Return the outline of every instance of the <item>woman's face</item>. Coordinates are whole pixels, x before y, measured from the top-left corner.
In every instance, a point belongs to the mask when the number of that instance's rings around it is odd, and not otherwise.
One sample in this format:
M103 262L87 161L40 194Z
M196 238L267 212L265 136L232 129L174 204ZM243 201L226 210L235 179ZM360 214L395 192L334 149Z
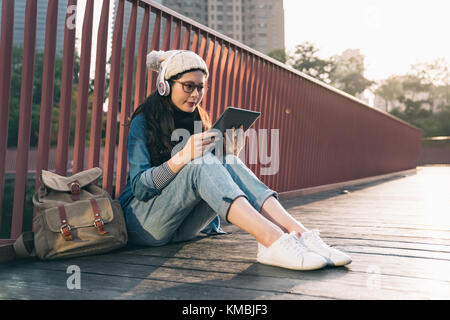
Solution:
M180 79L174 81L171 88L171 101L176 107L182 111L187 112L193 112L202 100L204 95L206 83L206 77L204 73L200 71L193 71L185 73Z

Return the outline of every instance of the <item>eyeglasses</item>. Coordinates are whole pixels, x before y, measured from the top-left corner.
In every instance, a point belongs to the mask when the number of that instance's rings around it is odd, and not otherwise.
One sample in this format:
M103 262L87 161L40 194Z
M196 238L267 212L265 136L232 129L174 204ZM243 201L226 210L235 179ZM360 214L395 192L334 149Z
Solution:
M197 85L191 82L183 82L176 80L172 80L175 82L177 82L181 84L184 92L187 93L192 93L196 88L199 93L203 92L204 89L209 87L208 85L204 86L203 84Z

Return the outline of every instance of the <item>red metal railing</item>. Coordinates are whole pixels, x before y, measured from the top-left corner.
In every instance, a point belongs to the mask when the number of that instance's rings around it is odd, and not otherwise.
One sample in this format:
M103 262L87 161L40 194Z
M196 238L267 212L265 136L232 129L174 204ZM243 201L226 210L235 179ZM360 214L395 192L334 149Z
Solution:
M435 137L423 138L421 142L421 146L419 160L419 165L445 164L450 164L450 136L437 136Z
M80 67L76 111L76 123L73 164L73 173L85 170L85 148L89 90L89 75L92 40L97 42L94 86L87 168L98 166L103 168L103 188L117 197L125 186L127 166L126 139L129 129L123 125L140 102L155 89L156 73L146 71L145 58L150 50L191 49L204 58L210 70L210 88L204 99L204 105L214 121L228 105L261 111L262 115L254 129L279 129L279 154L272 154L272 161L279 160L279 171L273 175L262 175L261 170L268 166L259 162L248 165L266 184L280 192L288 191L415 168L418 160L421 131L383 112L374 109L346 94L309 77L242 44L149 0L138 1L119 0L114 23L108 97L109 104L106 116L106 141L102 147L102 122L106 77L109 13L112 2L103 0L98 31L93 29L94 0L87 0L82 29ZM11 232L10 238L14 239L22 232L24 207L33 205L24 202L28 171L54 170L61 175L68 175L70 121L72 110L72 88L74 64L75 29L65 26L56 168L49 168L51 118L53 105L56 28L58 0L49 0L47 13L38 155L37 168L28 168L31 100L36 27L36 1L27 1L20 112L19 141L17 152ZM5 164L10 94L14 0L3 0L0 46L0 148L0 205L4 188ZM130 19L125 22L125 1L132 3ZM124 23L128 26L123 59L122 50ZM144 12L143 24L137 25L137 12ZM140 35L136 59L135 48L137 29ZM100 164L100 151L104 147L104 161ZM269 136L267 149L271 150L273 143ZM78 4L76 0L69 0L69 6ZM117 129L118 114L120 118L119 133ZM248 147L247 156L254 156ZM121 70L123 60L123 77L121 81Z

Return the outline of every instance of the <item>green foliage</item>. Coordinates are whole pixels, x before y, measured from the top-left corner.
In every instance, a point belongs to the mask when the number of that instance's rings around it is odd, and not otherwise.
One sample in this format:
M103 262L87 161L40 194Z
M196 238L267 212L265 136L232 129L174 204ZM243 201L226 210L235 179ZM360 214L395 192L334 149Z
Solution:
M392 76L387 79L383 80L374 91L375 95L379 96L383 98L385 103L385 111L389 111L390 107L390 102L397 100L402 96L403 89L402 82L401 78L397 76Z
M388 106L396 104L403 108L395 107L390 113L421 129L423 137L442 136L450 136L450 78L447 67L442 60L437 60L432 63L418 64L411 66L411 70L405 75L390 77L382 82L375 92L385 100L386 110L388 110Z
M2 215L0 233L0 239L10 239L10 231L12 220L12 215L14 199L14 179L5 179L4 192L3 196L2 209ZM33 206L27 204L32 204L32 197L34 193L35 188L34 184L35 180L29 180L26 186L25 195L25 203L24 210L23 231L31 231L32 227L33 211Z
M304 42L296 47L294 53L288 57L288 64L300 71L350 94L355 96L372 87L375 95L383 98L385 104L384 109L393 115L421 129L424 137L439 136L450 136L450 74L444 59L439 59L432 62L412 65L410 71L405 75L395 75L377 83L364 77L365 68L364 61L364 56L360 54L358 50L346 50L340 55L336 55L328 59L318 58L318 50L311 42Z
M288 62L292 67L308 75L333 86L343 91L355 96L361 93L375 83L365 78L364 73L365 69L364 64L364 56L360 54L358 50L345 50L341 56L337 55L327 59L320 58L317 54L319 50L311 42L305 42L296 46L294 53L289 57Z
M391 114L417 127L422 130L422 137L446 136L450 136L450 106L447 107L447 109L434 113L430 110L426 110L418 107L419 103L408 100L406 101L408 108L402 111L398 108L394 108L394 109L390 111Z
M357 71L336 75L334 76L332 82L337 87L343 91L348 93L354 96L363 92L367 88L375 82L369 80L364 77L363 73Z
M364 92L368 88L376 82L367 79L364 75L365 69L364 56L357 50L349 50L351 49L343 51L342 55L337 55L333 57L334 65L330 74L330 78L332 85L341 90L355 96Z
M304 43L297 45L294 52L292 56L289 56L289 62L292 67L310 76L327 83L330 83L330 74L334 67L333 61L331 59L329 60L322 59L317 56L318 49L312 43L308 42L304 42Z
M11 80L10 103L8 130L8 147L13 148L17 146L18 138L19 124L22 72L22 65L23 49L20 47L13 47L13 56ZM31 120L30 147L36 147L38 143L42 88L43 63L44 55L41 51L35 54L32 102ZM62 65L62 58L57 56L55 60L54 87L53 96L52 119L51 145L56 145L57 140L58 124L59 108L61 89ZM78 87L78 76L80 68L79 57L75 52L73 84L73 91L76 92ZM71 125L71 137L74 133L74 129ZM72 102L72 109L76 104L76 100ZM72 111L72 117L75 118L76 114Z
M286 63L287 61L287 55L284 49L275 49L268 53L268 57L269 56L283 63Z

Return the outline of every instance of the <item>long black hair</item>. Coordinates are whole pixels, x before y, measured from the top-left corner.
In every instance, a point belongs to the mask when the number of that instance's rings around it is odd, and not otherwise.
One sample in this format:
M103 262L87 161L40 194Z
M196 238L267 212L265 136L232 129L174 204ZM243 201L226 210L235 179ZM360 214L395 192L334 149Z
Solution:
M145 99L143 103L138 106L131 117L131 122L138 114L143 113L145 117L147 130L147 148L149 152L153 166L157 166L170 159L172 150L177 142L171 141L171 134L175 129L173 114L175 107L171 101L170 96L160 96L157 90ZM211 126L210 117L204 108L199 105L197 107L203 126L203 130L208 130ZM181 78L186 72L200 71L205 72L200 69L192 69L171 77L168 81L171 87L173 85L173 81Z

